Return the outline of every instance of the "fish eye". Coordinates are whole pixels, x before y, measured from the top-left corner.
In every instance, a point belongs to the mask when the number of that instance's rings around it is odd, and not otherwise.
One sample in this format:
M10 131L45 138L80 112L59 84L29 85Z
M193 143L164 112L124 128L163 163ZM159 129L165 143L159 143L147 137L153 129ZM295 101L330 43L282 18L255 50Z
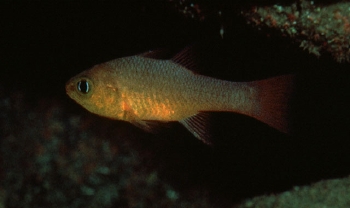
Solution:
M83 92L81 93L85 94L89 93L91 89L90 86L89 82L86 80L82 80L77 83L77 87L78 91Z

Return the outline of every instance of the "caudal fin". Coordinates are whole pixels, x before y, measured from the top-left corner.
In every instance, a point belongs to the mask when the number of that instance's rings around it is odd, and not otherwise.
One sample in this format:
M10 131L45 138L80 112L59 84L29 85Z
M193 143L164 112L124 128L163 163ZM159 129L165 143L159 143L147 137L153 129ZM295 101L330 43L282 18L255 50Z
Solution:
M252 116L261 121L277 129L282 132L286 133L290 133L291 129L291 120L289 115L290 109L290 101L293 90L294 75L285 75L283 76L275 77L264 80L252 82L256 87L258 92L257 101L259 106L257 112Z

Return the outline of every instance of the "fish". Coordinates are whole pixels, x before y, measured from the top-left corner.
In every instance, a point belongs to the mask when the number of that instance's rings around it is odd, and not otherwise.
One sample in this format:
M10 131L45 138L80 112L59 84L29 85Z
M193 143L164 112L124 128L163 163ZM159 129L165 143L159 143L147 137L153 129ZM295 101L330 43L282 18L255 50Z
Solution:
M210 131L208 132L211 112L232 112L252 117L284 133L288 133L290 129L289 114L289 104L293 86L294 75L283 75L266 79L246 82L232 82L202 75L195 72L197 65L192 55L189 47L178 53L170 59L156 59L158 51L150 51L142 54L118 58L95 66L71 78L66 84L66 92L68 96L89 111L100 116L129 122L138 127L152 133L156 127L153 123L166 123L176 121L180 123L197 138L207 144L212 144Z

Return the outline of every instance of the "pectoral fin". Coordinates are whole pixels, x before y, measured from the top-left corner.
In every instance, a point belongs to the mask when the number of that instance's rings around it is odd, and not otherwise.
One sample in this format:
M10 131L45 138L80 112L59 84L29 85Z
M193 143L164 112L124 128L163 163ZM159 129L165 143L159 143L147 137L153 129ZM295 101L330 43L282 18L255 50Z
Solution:
M141 120L131 120L130 122L134 125L141 129L142 129L147 132L154 132L154 128L145 121Z
M134 114L132 112L128 111L129 112L125 112L124 119L124 120L128 121L137 127L147 132L152 133L159 133L162 128L169 127L169 122L165 122L149 120L143 120L138 117Z
M209 132L209 121L210 117L209 113L199 112L201 113L199 113L195 115L184 119L179 121L182 125L186 127L195 137L202 141L206 144L210 145L212 144L210 140L211 139L211 135Z
M125 112L124 110L123 120L127 121L131 123L137 127L144 130L144 131L151 132L153 131L152 128L146 121L142 120L137 116L130 110L126 110Z

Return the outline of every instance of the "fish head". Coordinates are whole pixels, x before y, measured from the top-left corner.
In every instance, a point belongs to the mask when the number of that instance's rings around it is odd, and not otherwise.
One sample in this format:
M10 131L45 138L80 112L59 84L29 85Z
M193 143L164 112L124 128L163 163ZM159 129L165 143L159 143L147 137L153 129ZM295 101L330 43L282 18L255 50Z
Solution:
M95 114L109 118L122 120L125 114L125 109L120 91L119 90L117 79L115 72L112 68L105 64L101 64L95 66L90 69L83 72L75 76L69 80L66 84L66 91L67 95L79 104L89 111Z

